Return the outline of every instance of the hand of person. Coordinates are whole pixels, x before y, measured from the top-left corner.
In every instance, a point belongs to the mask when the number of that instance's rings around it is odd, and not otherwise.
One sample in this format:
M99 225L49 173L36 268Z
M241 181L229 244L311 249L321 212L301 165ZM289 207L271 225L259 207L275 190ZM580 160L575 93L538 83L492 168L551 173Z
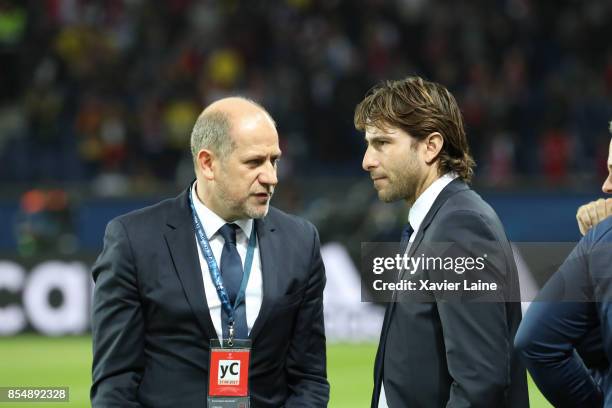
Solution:
M598 224L598 223L612 214L612 198L604 199L602 198L581 206L578 210L576 216L581 234L585 235L589 229Z

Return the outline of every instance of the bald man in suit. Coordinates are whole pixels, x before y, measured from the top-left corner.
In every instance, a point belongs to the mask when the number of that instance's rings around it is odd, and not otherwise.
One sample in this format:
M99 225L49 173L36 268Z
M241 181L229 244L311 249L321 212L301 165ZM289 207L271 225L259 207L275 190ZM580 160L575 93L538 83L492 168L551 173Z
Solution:
M241 273L252 235L254 254L243 302L236 307L232 328L252 342L249 382L251 407L326 407L329 397L329 385L326 378L326 354L322 300L325 278L317 230L309 222L283 212L269 205L277 180L277 163L281 155L275 123L263 107L249 100L235 97L220 100L207 107L196 121L190 142L197 179L177 197L114 219L107 226L103 250L93 268L95 285L92 318L93 340L93 381L91 397L93 407L204 407L207 400L210 340L228 338L229 321L216 290L207 262L197 241L193 212L198 216L230 297L230 282Z

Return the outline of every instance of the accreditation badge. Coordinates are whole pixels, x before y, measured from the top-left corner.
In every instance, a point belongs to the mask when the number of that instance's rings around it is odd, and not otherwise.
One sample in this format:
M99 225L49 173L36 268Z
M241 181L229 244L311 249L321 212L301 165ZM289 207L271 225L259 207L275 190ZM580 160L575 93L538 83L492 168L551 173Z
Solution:
M211 346L210 353L209 381L207 403L208 408L250 408L250 401L248 385L248 377L250 358L251 344L251 340L237 340L229 341L225 339L221 342L217 339L213 339L209 342Z

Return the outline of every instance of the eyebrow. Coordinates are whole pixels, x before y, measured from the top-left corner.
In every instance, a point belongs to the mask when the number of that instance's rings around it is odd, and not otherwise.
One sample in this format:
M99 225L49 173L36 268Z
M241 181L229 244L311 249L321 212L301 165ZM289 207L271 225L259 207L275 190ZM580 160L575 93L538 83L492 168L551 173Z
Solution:
M373 136L369 137L371 138L365 137L364 139L366 143L369 143L373 141L387 140L391 140L392 138L388 135L377 135Z
M263 160L265 159L269 156L265 154L253 153L246 153L244 157L245 160ZM278 159L282 156L282 152L277 153L279 154L271 154L270 157L274 159Z

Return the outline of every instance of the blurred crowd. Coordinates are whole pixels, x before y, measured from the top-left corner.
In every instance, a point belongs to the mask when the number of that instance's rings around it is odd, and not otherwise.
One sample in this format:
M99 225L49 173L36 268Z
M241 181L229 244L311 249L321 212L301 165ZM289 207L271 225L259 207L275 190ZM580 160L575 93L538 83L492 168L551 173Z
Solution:
M0 0L0 182L17 185L81 183L100 196L154 190L159 183L183 185L193 177L188 145L192 125L204 105L227 94L243 94L263 103L278 123L284 153L281 178L361 176L362 136L353 129L353 109L368 89L381 80L417 74L446 85L455 94L464 113L468 135L478 166L476 180L492 186L515 186L532 179L553 187L601 180L607 154L607 123L612 117L612 4L609 0L482 0L476 1L434 0L283 0L276 1L146 0Z

